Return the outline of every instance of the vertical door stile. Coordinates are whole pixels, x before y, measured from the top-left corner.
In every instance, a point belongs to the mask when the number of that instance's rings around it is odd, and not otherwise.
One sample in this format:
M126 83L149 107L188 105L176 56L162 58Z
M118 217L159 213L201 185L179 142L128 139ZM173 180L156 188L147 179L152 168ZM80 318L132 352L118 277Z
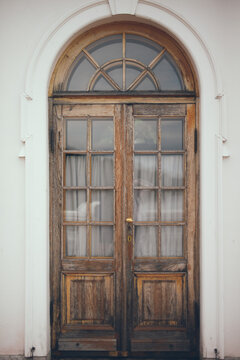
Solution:
M122 200L123 196L123 188L124 180L123 182L124 152L124 121L122 107L121 105L116 105L114 113L115 113L115 180L116 184L115 199L115 225L116 229L115 236L115 258L116 280L116 301L115 299L116 307L116 331L119 335L118 336L118 351L120 351L123 345L123 331L122 327L123 319L122 317L124 312L123 309L123 296L124 292L122 291L123 287L123 267L122 260L123 256L122 241L122 227L124 212L124 205Z

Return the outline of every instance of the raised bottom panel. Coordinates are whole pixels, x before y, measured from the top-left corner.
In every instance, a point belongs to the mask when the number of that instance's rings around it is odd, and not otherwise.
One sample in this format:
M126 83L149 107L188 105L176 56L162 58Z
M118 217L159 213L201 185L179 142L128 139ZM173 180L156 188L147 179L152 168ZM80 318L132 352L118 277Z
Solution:
M68 339L62 339L60 338L58 342L58 350L63 351L116 351L117 347L117 340L115 339L109 338L100 338Z
M162 351L190 351L190 343L187 339L185 340L174 341L163 339L165 340L155 339L133 339L131 342L131 351L135 352L136 351L149 351L153 352Z

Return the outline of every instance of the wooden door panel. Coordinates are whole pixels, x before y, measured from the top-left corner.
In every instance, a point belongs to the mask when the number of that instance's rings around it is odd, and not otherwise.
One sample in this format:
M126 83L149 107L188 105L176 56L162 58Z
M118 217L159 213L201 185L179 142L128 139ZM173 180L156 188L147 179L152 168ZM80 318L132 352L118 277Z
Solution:
M185 299L186 287L185 274L173 273L175 274L141 274L137 273L135 276L135 288L136 300L134 301L136 308L136 320L135 329L148 331L148 329L155 330L165 329L184 328L186 323L186 303Z
M114 330L114 291L113 293L114 285L114 279L113 274L73 274L64 273L62 279L64 300L62 299L63 308L62 309L62 314L64 314L63 325L78 325L81 330L90 326L92 328L103 329L107 326L109 329Z

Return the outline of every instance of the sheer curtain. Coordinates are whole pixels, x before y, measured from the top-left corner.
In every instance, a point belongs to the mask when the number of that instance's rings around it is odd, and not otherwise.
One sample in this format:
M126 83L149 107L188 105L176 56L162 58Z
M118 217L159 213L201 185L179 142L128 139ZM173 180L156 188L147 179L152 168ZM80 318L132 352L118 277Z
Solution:
M113 221L113 190L100 189L103 187L113 187L113 155L92 155L91 164L91 186L99 188L97 190L91 189L91 208L90 206L91 218L94 221ZM70 221L87 221L87 194L86 190L66 190L65 201L65 220ZM92 245L92 256L113 256L113 226L107 226L97 225L92 227L91 231ZM66 157L66 186L86 186L86 155L72 155ZM86 226L68 226L66 230L66 254L69 256L86 256Z
M145 221L150 222L158 220L158 196L160 196L161 212L160 219L164 222L183 221L184 195L183 190L162 190L160 195L158 191L150 188L158 185L157 179L158 177L157 170L158 168L156 155L135 155L134 162L134 183L135 187L144 187L144 189L135 189L134 194L134 221ZM149 225L135 226L135 256L140 257L153 256L157 256L158 238L158 227L150 224ZM161 160L161 187L179 187L183 185L183 155L174 155L162 155ZM161 256L182 256L182 245L183 231L182 226L175 226L162 226L161 233Z
M92 190L91 208L92 216L92 220L97 221L113 221L114 219L113 204L114 200L113 198L114 194L113 190L101 190L101 187L113 187L113 155L93 155L92 158L92 186L100 187L100 190ZM109 226L98 225L100 226L92 226L92 256L113 256L113 226L109 225Z
M87 217L87 205L86 190L67 190L65 193L65 221L85 221ZM86 155L72 155L66 157L66 177L65 182L66 186L86 186ZM73 256L77 257L86 256L87 252L86 245L86 226L66 226L66 256Z
M147 189L152 187L157 185L157 156L153 155L135 155L134 160L134 186L142 186L146 189L142 190L134 190L134 221L153 221L157 220L157 197L158 191ZM135 256L139 257L150 256L157 256L158 230L157 226L135 226L135 232L134 236L135 242Z

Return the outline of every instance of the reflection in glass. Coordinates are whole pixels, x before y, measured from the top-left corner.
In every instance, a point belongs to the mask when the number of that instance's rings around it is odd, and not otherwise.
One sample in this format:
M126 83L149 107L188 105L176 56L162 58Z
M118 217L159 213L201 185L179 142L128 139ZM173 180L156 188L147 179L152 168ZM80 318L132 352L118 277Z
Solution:
M162 48L161 46L154 42L148 39L141 36L130 34L126 34L126 57L128 58L135 59L145 64L145 65L149 65L152 60L161 52Z
M122 61L121 63L113 66L107 70L106 71L106 72L115 82L122 90L123 84L123 72Z
M97 79L92 89L94 91L111 91L116 90L110 83L103 75L100 75Z
M163 91L173 91L184 90L183 82L181 74L175 62L172 57L169 53L165 52L158 63L157 63L153 69L153 71L155 75L158 79L160 84L160 89Z
M162 182L162 186L167 186L171 187L178 186L182 186L183 184L183 155L162 155L161 158L161 170Z
M67 190L65 193L65 220L68 221L82 221L86 220L87 212L86 191L84 190Z
M114 59L118 59L122 58L122 35L120 34L118 35L112 35L96 41L88 46L87 50L97 62L100 65L102 65L109 61Z
M157 90L157 89L152 79L149 75L146 75L140 82L133 90L142 91L153 91Z
M87 142L87 121L85 120L72 119L70 120L66 120L66 149L69 150L86 150Z
M86 226L67 226L66 228L65 226L66 246L66 256L80 257L85 256L87 255L86 250L86 237L87 231Z
M135 226L134 240L135 252L135 257L156 257L157 255L158 233L158 227L154 226Z
M174 257L183 256L183 227L181 226L162 226L161 229L161 256Z
M142 71L142 70L137 67L136 66L136 65L131 64L127 62L126 63L126 90L132 84Z
M88 89L89 80L90 80L96 69L95 68L86 57L82 52L79 60L74 68L68 81L67 90L70 91L87 91Z
M113 191L111 190L93 190L92 193L91 211L92 215L92 220L97 221L113 221Z
M175 190L165 190L161 192L161 220L164 221L179 221L183 220L183 191Z
M92 150L113 150L114 148L114 130L113 121L111 120L93 120L92 123Z
M181 119L171 120L173 119L169 119L167 120L162 120L161 123L161 149L164 150L182 150L183 148L183 120Z
M92 155L92 186L113 186L113 156L111 155Z
M92 256L100 257L101 256L108 257L112 257L114 253L113 229L113 227L111 226L92 226L92 236L91 234L92 243L91 250Z
M157 128L157 120L149 119L150 120L140 119L135 119L134 134L134 146L135 150L156 150L157 148L157 133L158 135Z
M143 186L147 187L156 186L157 184L157 156L155 155L135 155L134 158L134 185L137 186Z
M135 190L134 193L134 220L137 221L153 221L157 219L157 191L153 190Z
M86 155L66 155L65 174L66 178L65 181L65 185L68 186L85 186L86 184Z

